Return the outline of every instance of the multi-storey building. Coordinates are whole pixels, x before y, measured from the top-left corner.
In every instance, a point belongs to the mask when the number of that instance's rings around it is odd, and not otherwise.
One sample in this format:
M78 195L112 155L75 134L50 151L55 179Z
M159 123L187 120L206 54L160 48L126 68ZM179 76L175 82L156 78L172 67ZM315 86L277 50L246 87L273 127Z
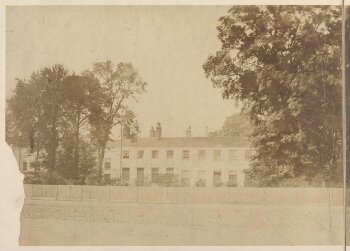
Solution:
M179 177L181 185L186 186L197 186L199 181L202 185L209 186L215 186L228 185L242 187L245 182L245 176L244 172L249 166L249 162L251 154L250 145L246 137L191 137L190 127L186 133L186 137L162 137L160 123L155 131L152 127L149 138L125 139L111 142L108 146L104 161L103 171L106 179L119 178L131 185L145 184L150 183L158 177L163 174L173 175Z
M105 155L103 166L103 171L105 179L121 179L123 183L130 185L151 185L159 177L163 175L174 176L179 180L179 185L184 186L224 186L228 185L233 186L243 187L245 183L245 175L244 171L248 168L251 155L250 145L246 137L192 137L190 127L186 132L186 137L162 137L161 128L159 123L155 129L151 128L150 137L118 140L109 143ZM38 168L32 165L36 158L36 153L31 153L25 148L13 148L15 156L19 164L19 168L23 172L41 171Z

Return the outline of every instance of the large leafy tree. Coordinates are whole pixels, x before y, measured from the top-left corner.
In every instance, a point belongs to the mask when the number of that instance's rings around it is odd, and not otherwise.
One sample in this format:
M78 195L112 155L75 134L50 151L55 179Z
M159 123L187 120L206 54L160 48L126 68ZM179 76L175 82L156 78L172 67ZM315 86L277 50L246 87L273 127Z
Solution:
M345 88L346 92L346 124L347 124L346 129L346 156L347 154L346 162L347 160L346 166L347 170L346 171L346 175L347 175L346 179L349 187L350 177L350 126L350 7L346 5L345 10L345 68L345 82L346 84L344 88Z
M254 150L249 176L264 185L277 185L286 179L303 176L312 179L320 177L325 181L339 181L341 174L341 124L342 119L341 84L341 10L339 6L238 6L230 9L227 15L219 18L218 37L221 42L221 49L214 55L209 56L203 67L207 75L216 87L221 89L224 98L231 98L242 102L244 111L248 114L254 128L252 140Z
M95 164L95 157L94 150L89 144L88 139L89 123L89 117L91 113L91 100L98 91L98 83L92 82L90 78L74 75L69 75L67 70L61 65L55 65L52 67L45 67L38 71L33 73L28 80L17 80L17 84L13 95L8 99L7 120L7 133L9 143L16 146L26 147L32 151L36 151L38 164L48 171L48 177L53 176L61 176L66 179L76 180L89 173Z
M61 166L67 166L69 171L64 173L69 173L70 179L76 179L78 176L83 174L91 168L83 168L80 161L81 157L80 154L82 150L88 150L84 146L86 143L83 138L86 138L89 130L89 117L91 113L91 102L98 91L98 83L94 82L89 78L75 75L65 77L62 86L62 90L64 99L64 103L62 108L64 117L64 122L65 126L62 130L63 137L62 140L61 159ZM86 152L82 153L86 155Z
M251 126L249 121L243 113L239 113L230 116L226 118L223 125L221 129L209 133L209 137L234 137L238 136L243 137L249 137L252 132L252 126Z
M38 156L40 151L44 152L43 161L48 170L53 171L56 167L57 153L60 137L60 128L62 125L62 108L64 103L64 99L62 93L62 83L69 72L61 65L55 65L51 67L45 67L38 71L32 74L28 81L17 79L17 84L13 95L8 101L8 110L9 118L12 119L12 131L22 138L27 138L29 143L27 145L32 151L36 151Z
M146 82L143 81L136 70L131 63L121 63L114 65L110 60L103 62L95 63L92 70L85 71L83 75L95 81L99 84L99 92L91 100L91 116L89 117L91 126L91 133L92 139L97 148L98 156L98 174L101 181L103 161L107 144L110 139L113 127L117 125L121 125L127 128L128 134L132 134L129 129L133 128L137 129L135 115L128 107L128 102L131 98L136 100L137 96L145 92Z

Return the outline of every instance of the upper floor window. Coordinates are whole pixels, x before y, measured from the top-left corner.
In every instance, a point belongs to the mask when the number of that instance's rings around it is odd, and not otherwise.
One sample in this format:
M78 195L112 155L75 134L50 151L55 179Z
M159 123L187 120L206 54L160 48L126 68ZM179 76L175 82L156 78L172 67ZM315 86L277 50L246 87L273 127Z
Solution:
M27 171L27 163L25 160L23 163L22 169L23 167L23 171Z
M172 150L168 150L167 153L167 159L173 159L174 151Z
M157 150L152 150L152 159L154 159L158 158L158 155L159 151Z
M129 157L129 151L125 150L122 152L123 159L129 159L130 155Z
M188 150L183 150L183 159L190 159L190 151Z
M144 151L143 150L139 150L138 152L137 150L137 159L143 159L144 155Z
M199 150L199 158L200 160L204 160L205 159L206 151L204 150Z
M236 160L237 158L237 150L229 150L229 160Z
M214 150L213 153L214 154L213 157L214 160L220 160L221 158L221 150Z
M104 162L104 169L108 170L109 169L111 168L111 159L110 158L106 158Z
M246 160L250 160L252 155L252 150L245 150L245 158Z
M174 174L174 168L166 168L166 173L167 175L171 175Z

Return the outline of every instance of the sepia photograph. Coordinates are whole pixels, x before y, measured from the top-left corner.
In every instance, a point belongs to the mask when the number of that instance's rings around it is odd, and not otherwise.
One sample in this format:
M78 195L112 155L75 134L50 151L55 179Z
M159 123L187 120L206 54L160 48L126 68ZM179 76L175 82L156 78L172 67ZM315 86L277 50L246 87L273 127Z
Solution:
M344 143L343 96L350 88L343 89L343 75L349 75L349 48L342 43L345 28L345 43L349 38L349 11L340 5L53 5L13 6L6 6L6 142L11 148L23 178L24 202L20 217L19 246L332 246L344 250L345 237L350 241L350 231L344 231L344 197L344 185L350 183L349 172L344 176ZM343 50L346 54L345 65L342 58ZM350 230L350 223L348 219L345 224Z

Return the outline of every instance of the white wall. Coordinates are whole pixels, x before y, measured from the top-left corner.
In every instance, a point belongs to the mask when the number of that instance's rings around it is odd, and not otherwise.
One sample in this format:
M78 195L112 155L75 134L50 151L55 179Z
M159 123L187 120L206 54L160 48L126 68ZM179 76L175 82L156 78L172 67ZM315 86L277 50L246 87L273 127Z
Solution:
M143 148L135 147L123 147L123 150L129 151L129 159L122 159L122 166L130 169L130 178L131 184L136 178L137 168L145 168L145 176L151 178L151 168L159 168L160 173L165 173L167 168L174 168L174 174L181 175L181 170L189 170L190 172L191 186L195 186L195 184L198 179L198 171L205 171L206 180L207 186L213 186L213 171L221 171L221 181L227 184L229 172L236 172L238 185L240 187L244 186L244 177L243 170L249 168L249 162L245 158L245 150L249 150L246 148L192 148L152 148L148 147ZM104 173L111 175L111 178L115 178L120 177L120 149L115 148L106 152L105 159L110 159L111 163L111 170L104 170ZM229 150L237 150L237 160L229 160ZM190 159L182 159L182 150L190 150ZM214 150L221 150L221 160L214 160ZM199 159L199 150L206 150L206 158L202 160ZM143 159L137 159L137 150L144 150L144 155ZM173 159L167 159L167 150L174 150L174 154ZM159 151L157 159L152 159L152 150L157 150Z

